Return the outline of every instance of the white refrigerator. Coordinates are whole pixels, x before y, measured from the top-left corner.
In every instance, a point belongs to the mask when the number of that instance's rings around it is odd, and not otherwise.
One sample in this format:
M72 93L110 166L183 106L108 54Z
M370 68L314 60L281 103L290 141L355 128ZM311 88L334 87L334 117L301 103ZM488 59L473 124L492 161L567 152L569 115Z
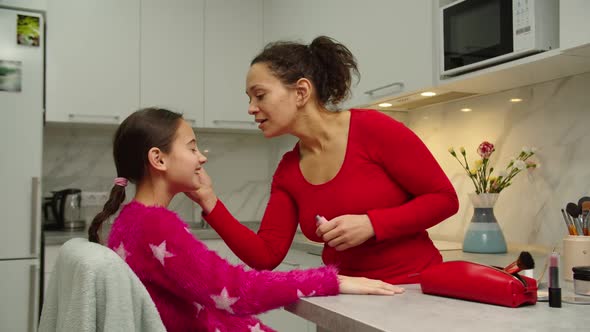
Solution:
M41 175L44 83L44 21L42 13L11 9L0 6L0 331L36 331L38 319L41 239L40 194L40 179Z

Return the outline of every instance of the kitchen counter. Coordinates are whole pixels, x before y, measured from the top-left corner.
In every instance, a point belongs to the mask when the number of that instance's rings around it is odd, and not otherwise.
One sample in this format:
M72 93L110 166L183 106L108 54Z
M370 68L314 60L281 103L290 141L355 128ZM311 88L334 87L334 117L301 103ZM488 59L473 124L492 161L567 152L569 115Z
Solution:
M539 302L535 305L516 308L512 308L422 294L419 284L403 285L406 290L404 294L392 296L344 295L326 297L318 297L304 298L293 304L285 307L285 309L324 328L317 331L362 332L387 331L420 331L431 330L472 331L476 329L484 331L546 331L583 329L590 325L589 306L564 303L562 308L550 308L547 302ZM459 250L442 252L445 261L454 260L467 260L487 264L503 266L515 259L522 248L510 250L507 254L490 255L465 253ZM542 251L530 250L536 262L535 277L542 270L547 253ZM571 282L562 282L562 291L564 296L572 294L573 286Z
M439 330L471 332L475 330L484 331L539 331L582 330L590 325L590 315L588 315L588 306L563 303L563 308L550 308L547 302L539 302L535 305L517 308L510 308L422 294L418 284L404 285L406 290L404 294L392 296L341 295L330 297L315 297L302 299L284 309L315 323L319 326L326 327L328 331L352 332L397 331L424 331Z
M80 230L78 231L44 231L45 241L45 245L61 245L69 240L73 238L88 238L87 230ZM209 227L210 228L190 228L192 234L196 236L198 239L203 240L220 239L220 236L216 232L216 231ZM259 228L260 223L253 221L247 221L243 222L247 227L255 231Z

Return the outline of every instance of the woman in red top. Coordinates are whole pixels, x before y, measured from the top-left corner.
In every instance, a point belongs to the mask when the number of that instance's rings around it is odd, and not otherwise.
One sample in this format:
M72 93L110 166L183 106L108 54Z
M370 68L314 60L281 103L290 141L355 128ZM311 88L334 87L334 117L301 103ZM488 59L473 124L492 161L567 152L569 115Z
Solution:
M273 177L269 202L258 232L254 233L235 219L216 196L210 178L202 171L204 187L188 195L203 208L204 218L220 235L236 255L251 267L258 269L273 269L283 260L293 240L298 224L306 237L313 241L324 242L323 262L337 266L343 275L368 277L396 284L418 282L419 273L428 266L441 262L442 258L430 239L426 230L456 213L458 206L456 192L438 164L421 140L404 125L381 113L371 110L330 110L349 95L352 73L358 74L355 58L345 46L321 35L309 45L286 42L271 43L252 61L246 82L246 92L250 99L248 111L255 119L266 138L289 134L300 138L295 147L284 155ZM316 224L316 214L325 217L327 222Z

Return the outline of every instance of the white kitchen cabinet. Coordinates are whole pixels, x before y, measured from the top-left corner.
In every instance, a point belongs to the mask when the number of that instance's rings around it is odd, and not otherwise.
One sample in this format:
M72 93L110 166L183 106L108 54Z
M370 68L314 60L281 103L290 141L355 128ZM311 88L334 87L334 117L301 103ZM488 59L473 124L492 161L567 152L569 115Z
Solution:
M312 332L316 332L316 325L307 320L292 314L281 308L282 309L276 309L260 315L259 318L267 325L278 331L285 332L299 332L303 331ZM299 250L291 249L283 261L274 271L289 271L295 269L304 269L321 266L321 260L320 256L310 254Z
M47 18L46 119L55 122L106 123L117 124L126 116L139 107L139 102L140 0L119 1L115 0L80 0L74 1L48 0Z
M5 301L0 301L0 330L5 331L37 331L36 324L38 315L39 273L39 267L37 258L30 260L8 260L0 262L0 274L1 278L0 287L0 293Z
M226 128L249 129L258 130L252 116L248 114L248 99L245 93L245 81L250 62L260 51L263 45L263 37L262 0L205 0L205 6L204 81L204 98L205 102L204 113L204 126L208 128Z
M264 21L265 43L277 40L299 40L309 44L317 35L326 35L333 38L347 46L356 58L361 76L359 84L355 86L353 81L353 97L343 105L347 107L372 104L383 98L407 93L433 86L433 62L432 1L424 1L402 0L398 1L378 0L367 2L352 0L295 1L283 0L266 0L264 11ZM364 92L378 89L371 95Z
M42 10L46 10L47 6L47 0L0 0L0 6L6 6L15 7L23 9Z
M561 0L559 6L560 14L560 50L567 50L586 45L586 46L590 45L590 21L589 17L590 13L590 1L584 0ZM582 50L571 50L572 55L590 56L590 47L586 47Z
M140 79L140 103L141 107L157 106L183 113L186 120L192 123L192 127L201 127L203 123L203 58L204 8L204 0L141 0L141 52L138 57L141 64Z

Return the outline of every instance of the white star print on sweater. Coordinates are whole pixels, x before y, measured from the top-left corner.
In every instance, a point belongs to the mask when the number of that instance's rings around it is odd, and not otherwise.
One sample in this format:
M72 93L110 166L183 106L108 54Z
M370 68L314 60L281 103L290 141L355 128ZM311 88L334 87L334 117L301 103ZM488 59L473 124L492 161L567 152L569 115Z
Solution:
M121 242L119 246L116 249L115 247L115 252L125 261L127 257L128 255L129 257L130 253L126 251L125 247L123 242Z
M272 329L262 324L254 315L292 303L298 299L298 290L303 294L331 295L338 294L338 282L335 267L323 267L307 270L296 270L285 272L257 271L230 264L208 248L185 229L187 225L179 219L176 214L162 207L147 207L137 202L131 202L122 209L113 226L109 235L108 245L112 249L124 254L127 263L145 285L156 305L168 332L192 330L212 332L216 330L223 332L273 331Z
M263 330L261 328L259 323L258 323L254 326L250 326L250 332L263 332Z
M193 305L196 307L197 311L197 318L198 316L201 311L202 309L203 311L204 306L196 302L193 302Z
M232 314L234 314L233 310L232 310L231 306L239 300L239 297L230 297L226 288L223 288L220 295L212 295L211 297L215 303L216 308L223 310L225 310Z
M304 297L310 297L314 295L315 295L315 291L311 291L308 295L305 295L301 290L297 289L297 297L301 298Z
M159 244L161 245L156 246L152 244L148 244L151 249L155 258L163 265L161 266L165 266L165 262L164 260L165 258L174 257L175 255L167 251L166 250L166 240Z

